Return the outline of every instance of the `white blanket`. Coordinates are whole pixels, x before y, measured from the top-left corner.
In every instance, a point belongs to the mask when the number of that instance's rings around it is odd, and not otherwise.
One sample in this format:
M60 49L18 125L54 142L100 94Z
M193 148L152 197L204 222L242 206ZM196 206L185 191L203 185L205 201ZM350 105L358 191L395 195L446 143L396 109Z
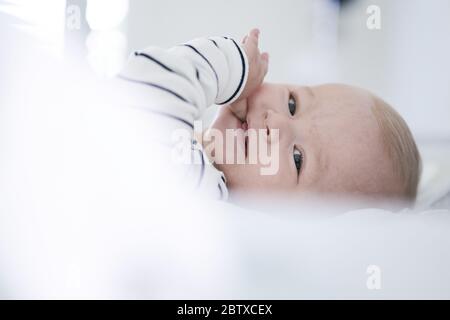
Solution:
M247 210L224 202L207 202L186 194L180 194L170 177L162 174L153 156L157 151L149 142L152 132L146 117L138 110L111 108L102 90L78 72L71 70L69 79L65 78L66 71L51 70L52 62L36 56L41 63L32 75L24 57L13 56L23 62L24 70L6 70L16 78L1 84L5 94L1 108L0 170L0 298L356 298L450 298L450 215L448 210L392 213L376 209L361 210L331 217L324 217L328 207L298 207L298 215L285 215L282 204L272 213ZM35 82L24 93L21 85L26 80Z

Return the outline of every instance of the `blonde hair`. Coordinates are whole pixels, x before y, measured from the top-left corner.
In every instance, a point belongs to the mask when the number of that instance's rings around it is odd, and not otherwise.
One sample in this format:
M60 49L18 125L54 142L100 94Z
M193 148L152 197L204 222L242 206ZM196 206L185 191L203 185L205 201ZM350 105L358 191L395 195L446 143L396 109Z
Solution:
M411 132L407 124L398 112L380 98L374 97L374 104L372 107L372 111L378 123L386 150L392 162L394 172L400 180L401 193L400 196L406 200L414 202L416 198L422 167L420 154Z

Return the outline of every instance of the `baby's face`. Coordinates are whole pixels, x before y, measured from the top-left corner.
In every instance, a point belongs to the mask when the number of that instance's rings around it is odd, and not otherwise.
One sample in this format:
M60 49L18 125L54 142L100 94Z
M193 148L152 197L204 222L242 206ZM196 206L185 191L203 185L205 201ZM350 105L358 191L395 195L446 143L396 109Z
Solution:
M228 107L222 108L212 127L221 131L225 137L225 129L259 129L269 132L278 129L277 148L272 148L275 152L270 158L277 157L277 170L272 174L261 174L261 168L269 165L259 160L252 164L216 164L217 168L225 173L231 197L238 192L250 193L255 192L265 192L298 195L306 192L321 193L348 193L369 192L381 195L388 192L386 185L393 184L390 161L383 147L380 131L371 109L374 102L371 94L361 89L343 85L330 84L311 87L265 83L247 101L247 120L245 124L233 115ZM271 151L270 145L276 142L260 136L257 143L266 143ZM379 183L379 177L385 177L384 183ZM224 151L227 143L225 138Z

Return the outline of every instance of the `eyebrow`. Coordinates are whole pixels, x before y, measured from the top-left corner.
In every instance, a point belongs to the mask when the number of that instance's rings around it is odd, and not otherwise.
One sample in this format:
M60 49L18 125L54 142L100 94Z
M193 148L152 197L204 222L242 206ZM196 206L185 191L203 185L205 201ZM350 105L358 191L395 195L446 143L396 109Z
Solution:
M307 149L306 162L307 166L310 167L309 172L309 179L308 184L311 184L317 181L322 175L321 173L328 171L328 158L322 147L322 139L316 134L317 130L314 128L314 137L318 137L319 143L310 143L311 147ZM311 172L311 165L312 161L313 163L312 167L314 172ZM297 185L300 185L301 177L298 181Z
M319 175L320 177L320 173L323 173L327 171L328 167L327 159L325 157L326 155L322 147L322 143L318 144L314 144L316 145L316 150L313 151L315 157L318 164L315 176L315 181Z
M301 100L302 100L301 97L305 95L304 91L308 97L308 105L314 105L315 103L316 98L315 94L312 89L308 86L300 86L290 92L294 92L296 98L299 99L300 99L300 105L302 105Z
M318 180L322 172L328 171L329 164L329 160L326 151L322 148L323 142L323 138L321 137L316 125L314 124L312 127L312 136L315 141L316 139L318 143L309 143L310 147L307 153L308 153L307 158L311 159L312 157L314 163L315 171L311 176L311 181L308 183L312 183ZM303 86L304 89L310 97L312 101L311 101L310 105L315 105L316 96L313 90L308 86ZM307 160L306 162L312 162Z
M305 89L313 100L314 99L316 98L314 91L310 88L312 87L306 86L304 87Z

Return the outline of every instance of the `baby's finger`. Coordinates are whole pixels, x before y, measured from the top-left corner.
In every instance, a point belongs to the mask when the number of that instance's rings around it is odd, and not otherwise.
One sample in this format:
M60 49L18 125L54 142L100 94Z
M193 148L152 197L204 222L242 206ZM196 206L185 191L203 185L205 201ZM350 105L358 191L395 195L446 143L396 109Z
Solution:
M261 55L261 59L267 61L268 63L269 58L269 54L267 52L263 52Z
M248 35L244 36L243 41L242 39L242 44L245 44L248 37Z
M269 58L269 54L266 52L265 52L261 54L261 60L263 73L263 77L267 74L268 70Z
M255 28L250 31L248 36L250 40L251 39L256 45L257 47L258 45L259 36L260 32L259 29Z
M260 30L257 28L255 28L251 30L249 34L251 36L255 37L257 39L259 38Z

